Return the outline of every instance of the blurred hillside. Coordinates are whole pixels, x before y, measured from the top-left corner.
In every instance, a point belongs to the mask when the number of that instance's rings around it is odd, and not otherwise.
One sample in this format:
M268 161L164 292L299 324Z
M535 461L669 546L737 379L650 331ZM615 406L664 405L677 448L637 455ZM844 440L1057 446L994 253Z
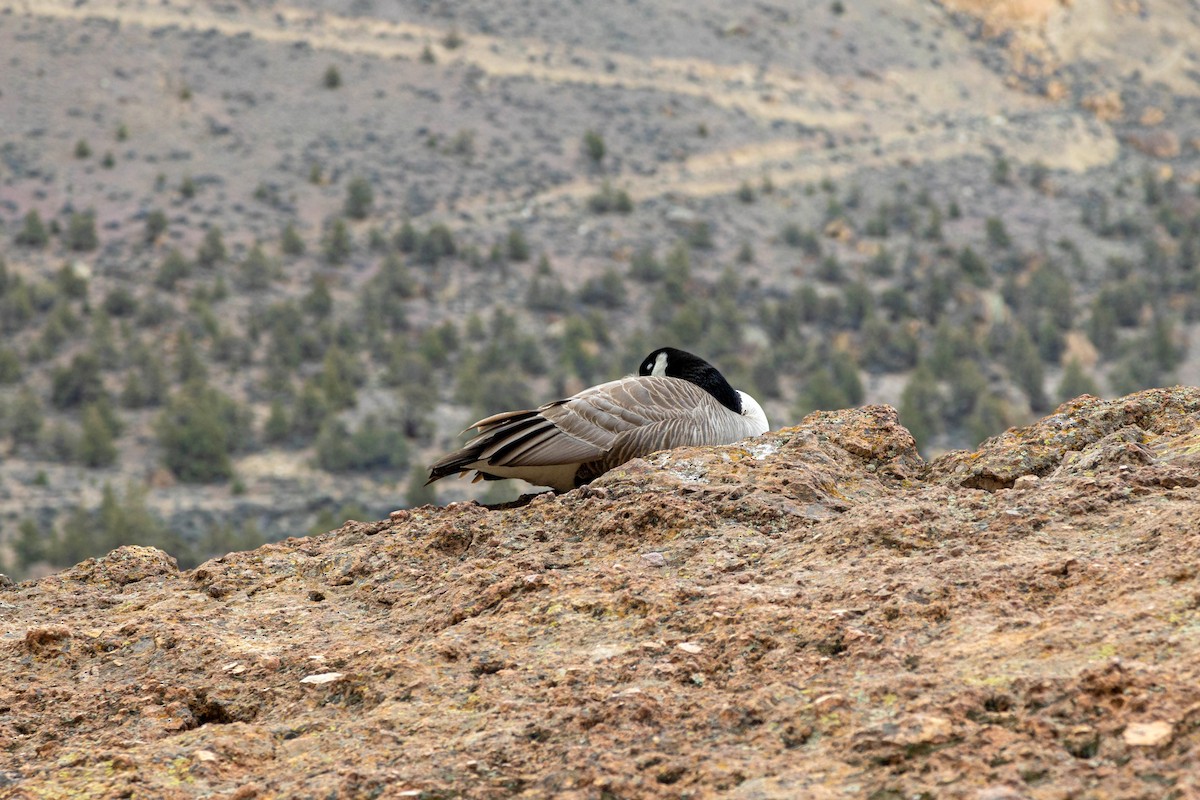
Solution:
M187 566L208 555L437 499L511 499L516 488L445 482L423 490L423 466L478 415L541 402L631 371L643 353L667 343L702 353L762 401L774 426L793 424L809 411L880 402L896 405L926 454L972 445L1084 392L1113 396L1152 386L1200 382L1200 355L1188 346L1200 314L1200 123L1194 42L1200 39L1200 12L1173 3L769 2L730 10L715 2L640 2L584 8L557 2L137 2L2 2L0 41L6 74L0 105L0 571L32 575L132 541L163 546Z

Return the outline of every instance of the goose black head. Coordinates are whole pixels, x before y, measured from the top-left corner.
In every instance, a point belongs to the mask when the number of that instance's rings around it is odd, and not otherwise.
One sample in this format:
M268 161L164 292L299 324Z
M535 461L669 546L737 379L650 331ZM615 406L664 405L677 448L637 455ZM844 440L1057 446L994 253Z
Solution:
M701 387L722 404L736 413L741 414L743 410L740 396L717 369L705 360L691 353L671 347L664 347L654 351L644 358L639 367L638 374L644 376L671 377L689 381Z

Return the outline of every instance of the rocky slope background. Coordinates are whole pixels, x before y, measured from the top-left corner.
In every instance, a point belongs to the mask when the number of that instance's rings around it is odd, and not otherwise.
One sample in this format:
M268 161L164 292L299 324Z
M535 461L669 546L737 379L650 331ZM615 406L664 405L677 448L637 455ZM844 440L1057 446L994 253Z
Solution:
M436 500L512 500L518 490L445 482L425 491L419 472L471 420L625 374L652 348L669 343L701 352L762 400L775 426L793 425L811 411L888 402L928 456L975 444L1085 392L1111 397L1150 387L1200 382L1200 353L1189 345L1200 317L1200 112L1195 81L1199 16L1190 3L873 0L729 4L694 0L576 6L554 2L197 2L0 0L0 390L0 573L35 577L127 543L161 546L190 568L211 555Z
M400 510L382 522L349 522L338 530L227 555L183 572L163 551L130 545L41 580L0 587L0 797L732 797L1162 798L1195 796L1200 740L1200 588L1197 583L1200 389L1160 389L1108 401L1082 396L1028 426L926 463L890 406L815 413L798 425L729 447L679 450L632 462L582 489L490 509L471 502Z

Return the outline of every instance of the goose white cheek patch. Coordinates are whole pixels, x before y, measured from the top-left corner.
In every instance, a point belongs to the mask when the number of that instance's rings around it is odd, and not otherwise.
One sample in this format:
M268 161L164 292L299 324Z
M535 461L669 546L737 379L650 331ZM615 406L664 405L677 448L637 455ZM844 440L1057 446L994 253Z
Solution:
M667 353L660 353L656 358L650 373L652 376L661 377L665 377L667 369Z

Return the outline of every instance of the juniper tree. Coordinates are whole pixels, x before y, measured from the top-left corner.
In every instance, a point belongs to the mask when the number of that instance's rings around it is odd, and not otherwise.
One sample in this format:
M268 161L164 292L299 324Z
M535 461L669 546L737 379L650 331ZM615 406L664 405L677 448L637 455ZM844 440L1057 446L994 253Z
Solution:
M15 237L15 242L19 245L36 248L44 247L49 242L49 234L38 212L34 209L27 212L24 218L22 228Z
M352 219L360 220L365 219L369 216L374 200L374 193L370 183L363 176L357 176L349 182L347 189L347 195L344 206L344 213Z
M585 154L593 164L598 165L602 162L606 154L606 147L603 137L596 131L589 129L584 133L582 146Z

